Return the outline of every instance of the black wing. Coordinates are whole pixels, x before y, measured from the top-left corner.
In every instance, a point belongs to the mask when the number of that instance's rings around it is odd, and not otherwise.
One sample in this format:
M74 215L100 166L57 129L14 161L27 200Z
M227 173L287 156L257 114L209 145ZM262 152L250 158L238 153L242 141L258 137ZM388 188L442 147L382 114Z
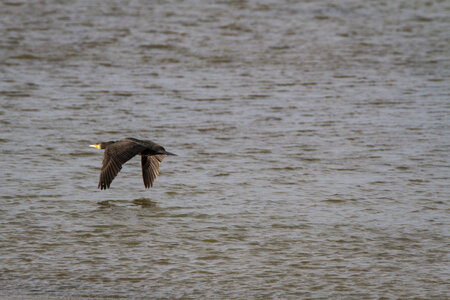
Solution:
M146 148L146 150L150 153L156 154L162 147L152 141L148 140L140 140L133 138L126 138L123 140L129 140L127 141L133 142L142 146Z
M159 166L163 159L166 155L142 155L141 158L142 172L144 184L146 188L148 188L152 187L153 183L159 174Z
M100 178L98 186L101 190L109 188L111 183L121 169L123 164L139 153L145 149L143 146L130 141L122 140L118 142L113 144L106 147L103 160L100 174Z

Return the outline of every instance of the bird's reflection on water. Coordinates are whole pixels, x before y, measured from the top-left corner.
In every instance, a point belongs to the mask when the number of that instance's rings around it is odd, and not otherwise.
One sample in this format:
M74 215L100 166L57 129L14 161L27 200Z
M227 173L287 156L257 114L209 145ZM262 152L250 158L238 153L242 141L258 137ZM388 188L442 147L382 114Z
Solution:
M157 206L157 202L153 201L149 198L147 198L141 197L143 198L139 198L132 201L132 203L136 205L140 205L142 208L155 207Z
M100 201L96 203L101 207L99 208L108 208L114 206L115 206L112 202L112 200L106 200L104 201Z
M131 203L127 200L109 200L101 201L97 202L100 208L106 208L117 207L118 203L125 202L136 206L140 206L143 208L157 207L157 202L154 201L149 198L141 197L143 198L138 198L131 201Z

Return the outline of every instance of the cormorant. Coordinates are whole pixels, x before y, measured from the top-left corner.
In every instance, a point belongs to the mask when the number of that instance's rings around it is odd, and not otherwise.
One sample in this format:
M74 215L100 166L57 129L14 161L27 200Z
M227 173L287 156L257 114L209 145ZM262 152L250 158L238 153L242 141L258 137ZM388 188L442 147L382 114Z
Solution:
M98 143L93 145L88 146L105 150L101 169L99 182L98 186L101 190L109 188L111 183L121 169L123 164L125 163L137 154L141 155L142 174L145 188L149 188L152 187L154 181L159 174L159 166L164 157L168 155L177 155L166 151L163 146L161 146L149 140L140 140L133 138L125 138L119 141L111 141Z

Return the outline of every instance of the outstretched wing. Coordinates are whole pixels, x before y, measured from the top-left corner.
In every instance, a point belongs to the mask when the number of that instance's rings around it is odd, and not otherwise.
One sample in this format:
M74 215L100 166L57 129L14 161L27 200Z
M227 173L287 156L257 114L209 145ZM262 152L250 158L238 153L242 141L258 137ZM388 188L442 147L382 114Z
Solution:
M143 146L130 141L122 140L118 142L113 144L106 147L102 164L100 175L99 185L98 186L101 190L109 188L112 181L117 175L121 169L123 164L139 153L145 149Z
M159 166L163 159L166 155L142 155L141 158L142 172L144 184L146 188L148 188L152 187L153 183L159 174Z

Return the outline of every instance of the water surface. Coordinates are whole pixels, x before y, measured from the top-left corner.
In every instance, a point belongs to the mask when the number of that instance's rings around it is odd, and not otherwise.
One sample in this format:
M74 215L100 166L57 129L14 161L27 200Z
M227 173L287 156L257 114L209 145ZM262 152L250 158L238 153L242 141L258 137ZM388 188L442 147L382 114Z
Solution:
M450 295L449 238L450 91L449 6L447 1L228 1L102 1L10 1L0 3L0 290L1 297L121 297L245 299L278 298L304 299L445 298ZM151 190L144 190L138 157L126 164L107 192L96 189L103 152L87 147L94 142L120 139L128 136L156 141L180 156L166 158L161 165L161 174Z

